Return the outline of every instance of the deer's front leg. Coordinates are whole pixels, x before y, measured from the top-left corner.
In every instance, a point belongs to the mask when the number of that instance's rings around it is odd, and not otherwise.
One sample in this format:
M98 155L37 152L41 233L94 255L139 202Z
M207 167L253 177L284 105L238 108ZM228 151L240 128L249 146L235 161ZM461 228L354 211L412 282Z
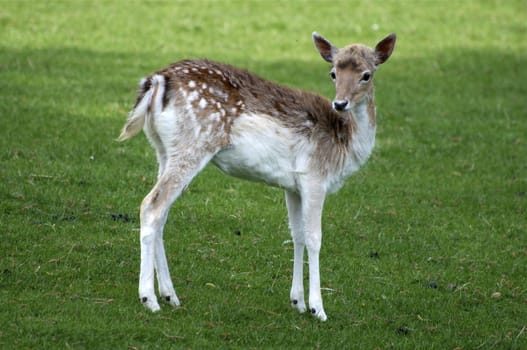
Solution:
M326 321L327 317L323 307L320 285L319 256L321 245L322 234L321 229L321 220L322 212L325 196L325 192L321 189L315 187L305 192L302 197L302 212L305 229L305 240L308 254L309 272L309 302L310 312L322 321Z
M291 288L290 297L291 305L300 312L302 313L306 311L306 307L304 299L303 274L303 261L305 246L305 241L301 205L301 198L297 193L286 191L286 203L288 211L289 223L292 238L294 246L294 260L292 286Z

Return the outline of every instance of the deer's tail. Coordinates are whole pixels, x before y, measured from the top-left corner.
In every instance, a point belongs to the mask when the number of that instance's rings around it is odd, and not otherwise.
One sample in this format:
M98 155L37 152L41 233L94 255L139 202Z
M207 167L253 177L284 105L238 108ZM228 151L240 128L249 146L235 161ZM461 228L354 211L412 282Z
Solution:
M159 100L159 97L163 92L158 90L164 90L165 80L163 76L159 75L154 75L141 80L139 91L135 105L132 109L117 141L124 141L136 135L144 127L147 116L152 113L156 107L156 100Z

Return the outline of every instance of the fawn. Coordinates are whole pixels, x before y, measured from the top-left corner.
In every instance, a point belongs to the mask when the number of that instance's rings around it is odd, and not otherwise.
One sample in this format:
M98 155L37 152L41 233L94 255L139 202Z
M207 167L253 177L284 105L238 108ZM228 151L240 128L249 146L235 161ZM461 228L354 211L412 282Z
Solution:
M319 256L321 245L321 216L326 195L339 189L345 180L365 162L371 153L375 142L376 119L373 78L376 69L389 58L394 48L396 37L394 33L380 41L373 50L359 43L338 49L316 32L312 34L315 45L323 59L332 64L330 75L335 85L336 95L333 101L312 93L286 87L263 79L249 72L226 64L204 60L183 60L158 71L142 80L136 102L118 139L122 141L132 137L142 129L155 149L159 166L157 183L142 202L140 212L140 231L141 259L139 283L139 296L142 303L153 312L160 309L154 290L154 275L157 275L159 293L163 300L175 306L180 304L170 276L163 240L163 230L170 207L197 174L211 161L226 173L237 177L266 183L284 189L294 250L293 274L290 298L292 306L301 312L306 311L303 282L303 256L307 247L309 271L309 307L312 314L322 321L327 320L320 289Z

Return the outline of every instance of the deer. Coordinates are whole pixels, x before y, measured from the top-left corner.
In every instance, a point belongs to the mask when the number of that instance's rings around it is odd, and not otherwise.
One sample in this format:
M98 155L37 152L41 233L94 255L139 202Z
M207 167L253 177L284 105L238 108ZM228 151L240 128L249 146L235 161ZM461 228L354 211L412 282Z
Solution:
M361 44L353 44L339 49L314 31L312 37L316 48L323 59L331 64L330 75L335 87L336 95L332 101L317 94L274 83L243 69L206 59L182 60L163 68L141 80L136 100L118 139L124 141L143 131L155 151L159 167L156 184L143 200L140 207L140 251L139 300L151 312L161 310L155 292L155 276L157 276L158 292L162 300L173 306L180 305L170 274L163 239L164 228L170 208L200 171L211 162L224 172L235 177L260 182L283 189L294 253L290 302L293 308L303 314L307 309L304 297L304 254L307 249L309 292L308 304L310 313L321 321L328 320L323 305L319 267L322 233L322 212L326 196L339 190L347 178L364 164L372 152L375 143L376 119L373 77L379 66L391 56L396 40L396 34L389 34L372 48Z

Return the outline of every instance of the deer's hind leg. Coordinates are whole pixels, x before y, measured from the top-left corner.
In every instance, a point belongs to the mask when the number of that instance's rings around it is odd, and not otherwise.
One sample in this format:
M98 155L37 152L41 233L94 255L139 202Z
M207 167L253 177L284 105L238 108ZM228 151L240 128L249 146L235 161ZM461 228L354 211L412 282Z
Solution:
M160 296L166 301L175 306L179 305L179 300L176 294L170 274L163 241L163 230L170 208L191 181L213 157L216 152L212 151L210 147L200 147L200 140L192 140L192 142L185 142L186 148L181 142L165 143L170 146L163 149L166 150L165 163L160 165L160 170L157 183L142 202L140 215L141 225L140 239L141 243L141 261L139 283L139 296L142 303L150 310L157 312L160 308L155 294L154 283L154 275L157 274L158 285Z
M158 282L159 293L163 301L175 306L179 306L180 304L179 300L175 292L169 271L168 264L164 247L163 235L164 231L164 225L162 225L159 232L156 236L154 252L154 266ZM159 147L156 149L157 153L157 157L159 165L158 180L162 177L165 171L167 163L167 155L164 147ZM177 193L176 198L180 196ZM166 222L166 217L164 221Z

